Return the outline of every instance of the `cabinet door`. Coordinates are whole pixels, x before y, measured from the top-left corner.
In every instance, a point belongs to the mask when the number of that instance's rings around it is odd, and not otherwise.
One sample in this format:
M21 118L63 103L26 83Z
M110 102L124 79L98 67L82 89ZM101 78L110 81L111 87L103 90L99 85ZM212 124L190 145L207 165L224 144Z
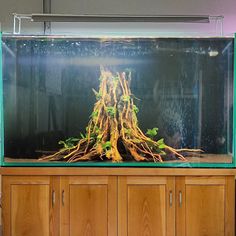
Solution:
M176 218L177 236L234 236L234 177L223 177L176 177Z
M58 224L58 220L54 213L54 208L59 202L56 203L55 194L53 184L55 180L51 177L39 176L3 176L2 180L3 196L3 235L10 236L52 236L59 235L58 232L59 232L56 228L56 224Z
M174 177L145 177L140 176L134 177L119 177L118 182L118 220L119 236L175 236L175 203L174 199L175 191L175 182Z
M61 236L110 236L117 236L117 177L97 176L74 176L69 177L61 177L61 205Z

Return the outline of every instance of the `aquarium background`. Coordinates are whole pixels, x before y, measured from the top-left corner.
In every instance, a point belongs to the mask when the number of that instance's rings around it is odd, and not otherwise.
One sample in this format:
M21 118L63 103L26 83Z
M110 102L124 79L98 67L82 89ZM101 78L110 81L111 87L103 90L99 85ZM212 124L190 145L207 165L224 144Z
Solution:
M157 139L164 137L165 143L175 148L200 148L204 151L204 155L191 157L190 161L184 165L195 166L190 162L204 163L233 163L232 152L233 144L233 54L234 42L232 38L125 38L84 38L52 36L48 37L12 36L2 36L3 70L4 131L4 163L32 162L37 163L37 159L46 153L56 151L62 147L57 143L69 137L80 137L80 133L84 133L96 99L92 89L98 90L101 66L115 72L132 71L131 90L135 98L135 104L139 108L138 119L140 128L145 132L148 128L159 127ZM173 160L169 165L174 166L182 165L181 161Z

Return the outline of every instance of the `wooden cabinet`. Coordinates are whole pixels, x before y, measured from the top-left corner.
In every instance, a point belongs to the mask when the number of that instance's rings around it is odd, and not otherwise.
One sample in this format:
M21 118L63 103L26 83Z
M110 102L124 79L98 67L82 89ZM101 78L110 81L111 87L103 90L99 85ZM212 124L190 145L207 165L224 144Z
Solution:
M234 190L234 177L217 176L213 177L208 176L202 177L134 177L119 177L118 188L119 195L118 200L118 222L119 236L211 236L234 236L234 211L235 207Z
M51 198L52 194L52 190L53 182L51 177L43 176L11 176L7 177L3 176L3 183L2 187L3 191L3 203L2 201L3 209L3 236L47 236L56 235L54 230L59 222L55 221L56 214L54 214L53 209Z
M234 218L235 204L234 177L193 177L176 177L176 200L177 204L176 211L176 218L177 236L233 236L235 235L234 231L235 217Z
M100 176L96 177L86 176L81 177L75 176L61 178L61 192L62 194L61 199L62 204L61 211L61 236L117 236L117 182L116 177Z
M174 235L175 229L174 225L175 213L175 202L173 198L175 193L174 178L172 177L119 177L118 193L119 191L118 203L119 213L118 211L119 223L119 236L127 236L125 235L134 236L169 236Z
M70 176L66 177L24 176L3 176L3 235L6 236L90 236L117 236L117 177L107 176Z
M35 176L11 175L3 175L2 181L3 213L3 222L4 236L129 236L234 236L235 220L234 216L235 204L235 179L233 175L226 176L222 175L204 176L180 176L176 175L168 176L151 174L147 175L135 175L125 171L118 175L113 172L103 175L101 170L86 176L86 171L76 175L59 175L59 171L56 175Z

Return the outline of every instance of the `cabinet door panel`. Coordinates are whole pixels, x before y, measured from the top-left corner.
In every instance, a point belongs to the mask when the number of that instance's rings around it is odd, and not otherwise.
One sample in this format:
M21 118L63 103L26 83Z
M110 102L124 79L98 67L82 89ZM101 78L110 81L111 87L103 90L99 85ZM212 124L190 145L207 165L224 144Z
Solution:
M4 235L11 236L43 236L58 235L53 233L53 228L52 223L54 219L51 214L52 214L51 195L51 184L50 177L23 177L11 176L13 177L3 176L3 225Z
M198 186L197 184L196 186L186 185L186 198L186 235L197 236L205 235L220 236L224 236L224 221L225 217L224 204L225 199L224 192L224 186L221 185L217 186L206 186L202 185Z
M165 208L166 204L166 200L165 185L161 185L159 186L129 186L128 189L128 210L127 208L128 214L128 235L166 235L166 210Z
M176 177L176 197L177 203L176 216L177 236L234 236L234 177L223 177ZM232 209L228 208L231 203ZM230 204L227 199L231 200Z
M66 236L70 235L71 236L113 236L117 235L117 195L117 182L116 177L63 177L61 188L63 192L64 190L61 213L62 211L62 235Z
M30 185L12 185L11 188L11 231L12 235L16 236L31 235L39 236L43 235L48 236L49 234L49 207L48 203L49 195L49 185Z
M174 203L173 199L174 193L174 178L160 177L120 177L119 182L119 236L165 236L174 235Z
M108 218L107 199L107 185L92 185L92 184L88 186L84 185L70 185L70 200L69 198L70 205L70 236L81 235L107 235L107 222Z

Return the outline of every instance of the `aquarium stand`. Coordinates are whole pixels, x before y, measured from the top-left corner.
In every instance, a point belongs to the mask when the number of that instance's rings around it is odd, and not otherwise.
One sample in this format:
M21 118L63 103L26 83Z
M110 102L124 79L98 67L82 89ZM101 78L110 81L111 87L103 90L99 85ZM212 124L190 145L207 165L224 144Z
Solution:
M183 235L234 236L235 220L235 177L236 171L232 169L205 169L155 168L68 168L64 167L58 168L32 167L1 168L2 184L3 236L22 235L26 236L37 235L49 235L53 236L66 235L91 235L95 232L103 236L133 236L138 235L142 232L155 232L155 235Z

